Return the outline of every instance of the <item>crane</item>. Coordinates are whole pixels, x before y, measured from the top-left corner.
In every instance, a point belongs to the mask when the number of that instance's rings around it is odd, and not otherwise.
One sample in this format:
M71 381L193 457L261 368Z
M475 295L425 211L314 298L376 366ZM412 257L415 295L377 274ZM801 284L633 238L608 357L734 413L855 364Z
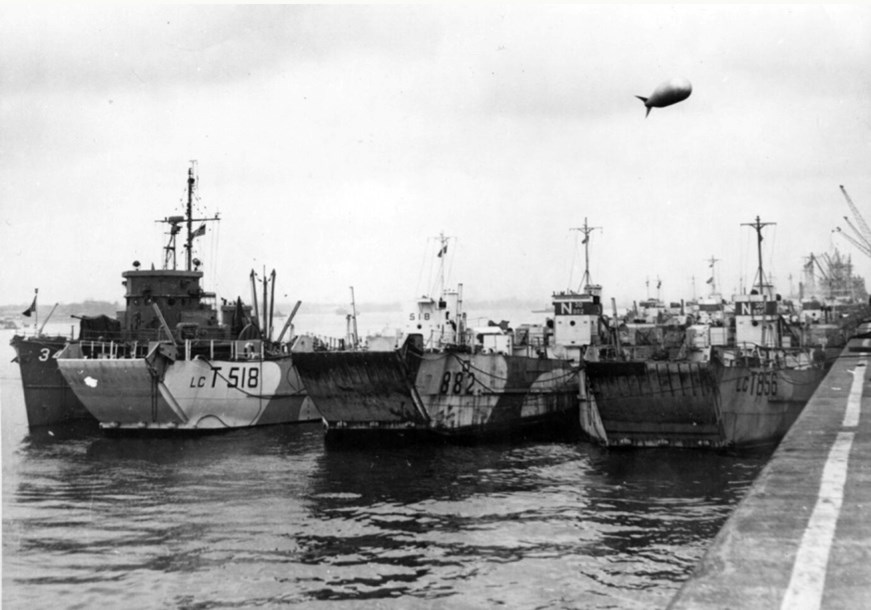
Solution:
M819 261L819 260L812 252L809 257L809 261L806 266L809 267L809 271L813 274L813 265L816 264L816 266L820 271L822 275L825 280L829 280L828 274Z
M840 233L852 244L867 256L871 257L871 231L860 212L853 202L843 185L839 185L856 222L855 226L846 215L844 219L854 235L850 234L838 227L833 231Z
M846 239L858 249L867 256L871 257L871 245L861 243L856 239L847 233L843 231L840 227L836 227L836 228L833 232L841 233L844 238Z

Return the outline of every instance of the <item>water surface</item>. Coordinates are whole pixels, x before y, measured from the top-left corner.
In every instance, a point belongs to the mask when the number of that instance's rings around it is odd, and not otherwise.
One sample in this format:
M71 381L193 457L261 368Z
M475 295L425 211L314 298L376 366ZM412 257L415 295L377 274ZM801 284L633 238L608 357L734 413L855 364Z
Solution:
M93 429L28 431L16 366L6 336L0 338L8 353L0 364L3 458L3 605L10 608L42 607L233 608L300 606L315 608L664 608L769 457L769 452L735 455L682 450L606 450L579 440L535 441L467 446L450 445L339 447L325 444L320 424L278 426L190 438L110 438Z

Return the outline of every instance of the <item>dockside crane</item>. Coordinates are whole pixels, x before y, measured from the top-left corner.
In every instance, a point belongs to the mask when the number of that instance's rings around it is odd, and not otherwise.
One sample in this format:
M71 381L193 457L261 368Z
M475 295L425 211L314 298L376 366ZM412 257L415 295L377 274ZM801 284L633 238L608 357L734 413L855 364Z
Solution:
M860 242L849 234L844 231L839 227L836 227L835 232L839 233L849 242L853 245L861 252L870 257L871 257L871 245L866 245Z
M812 292L816 292L817 288L816 269L819 269L823 282L824 283L829 281L829 277L819 260L812 252L806 258L806 262L804 266L804 271L806 286Z
M855 226L846 215L843 218L853 233L852 235L838 227L833 231L839 233L853 245L867 256L871 257L871 231L843 185L839 185L856 222Z

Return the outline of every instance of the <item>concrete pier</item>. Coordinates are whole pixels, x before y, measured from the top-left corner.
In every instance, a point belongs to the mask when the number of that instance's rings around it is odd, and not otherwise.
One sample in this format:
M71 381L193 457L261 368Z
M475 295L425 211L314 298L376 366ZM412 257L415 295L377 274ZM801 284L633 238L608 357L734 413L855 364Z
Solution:
M871 339L871 327L866 323L859 328L749 491L733 513L694 572L669 605L673 609L800 609L871 608Z

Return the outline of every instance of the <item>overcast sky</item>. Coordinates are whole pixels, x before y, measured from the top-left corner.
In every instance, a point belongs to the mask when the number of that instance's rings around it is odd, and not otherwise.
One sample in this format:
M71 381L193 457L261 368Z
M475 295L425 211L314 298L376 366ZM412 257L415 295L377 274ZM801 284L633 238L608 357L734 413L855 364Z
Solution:
M38 286L42 303L122 299L121 273L135 260L160 267L164 227L154 220L182 212L189 161L199 164L199 213L221 215L221 225L197 241L211 287L227 298L248 294L249 270L277 270L279 299L343 303L353 285L358 302L407 301L431 290L431 265L440 232L449 236L450 284L462 283L468 300L515 297L547 303L552 291L578 287L584 263L572 228L591 223L591 278L621 304L654 295L658 277L666 300L688 299L705 293L709 257L717 257L717 280L727 294L754 278L755 232L740 223L773 222L764 232L764 261L782 293L797 290L806 256L841 249L871 283L871 261L832 232L850 212L837 185L842 184L871 221L871 7L862 5L479 5L385 5L0 7L0 244L3 302L27 303ZM690 79L694 91L688 100L645 116L641 101L662 81L678 76Z

